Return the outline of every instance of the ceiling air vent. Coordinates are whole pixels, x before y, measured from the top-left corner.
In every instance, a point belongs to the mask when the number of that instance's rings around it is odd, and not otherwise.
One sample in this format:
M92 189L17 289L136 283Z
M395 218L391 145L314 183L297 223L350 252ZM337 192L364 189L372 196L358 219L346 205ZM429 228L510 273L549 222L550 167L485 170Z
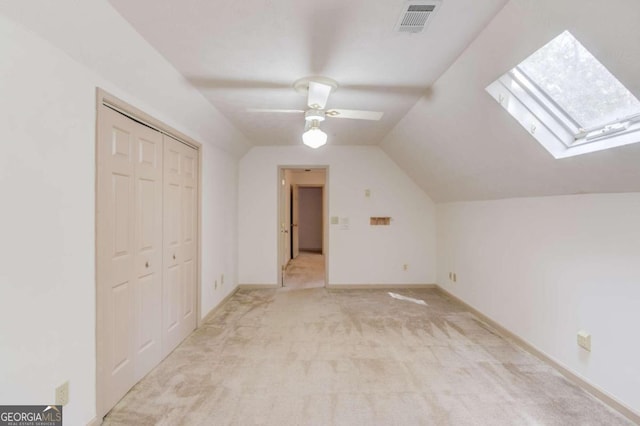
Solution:
M395 29L397 32L410 33L421 33L432 19L434 14L440 6L440 1L434 0L429 1L410 1L405 4L402 12Z

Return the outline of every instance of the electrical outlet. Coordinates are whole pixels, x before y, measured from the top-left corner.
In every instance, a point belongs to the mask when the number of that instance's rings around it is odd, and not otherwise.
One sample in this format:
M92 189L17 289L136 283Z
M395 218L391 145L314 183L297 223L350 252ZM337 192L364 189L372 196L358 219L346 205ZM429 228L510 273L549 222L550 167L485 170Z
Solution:
M452 281L453 279L453 273L451 272L449 272L449 280Z
M454 272L452 276L453 276L453 282L457 282L457 276L455 272Z
M69 400L69 383L68 381L63 383L63 384L56 388L55 393L55 404L58 405L64 405L68 404Z
M221 278L220 281L221 285L224 285L224 274L221 274Z
M403 264L403 270L406 271L408 270L409 265L407 264Z
M591 350L591 335L586 331L582 330L578 332L577 337L577 342L579 346L586 350L590 352Z
M214 282L214 289L217 289L218 285L218 281L216 279Z

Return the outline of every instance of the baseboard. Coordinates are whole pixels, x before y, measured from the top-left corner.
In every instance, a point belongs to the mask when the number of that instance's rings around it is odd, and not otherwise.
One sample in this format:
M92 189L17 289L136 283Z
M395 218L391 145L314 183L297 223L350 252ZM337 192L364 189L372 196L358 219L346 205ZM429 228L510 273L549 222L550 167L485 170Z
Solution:
M347 290L370 289L377 289L381 290L390 289L436 289L438 288L437 284L327 284L326 289L342 289Z
M102 421L99 421L97 417L95 417L87 423L87 426L98 426L102 424Z
M277 284L239 284L238 287L239 290L252 290L267 289L271 289L280 288L281 286Z
M559 373L572 382L585 390L607 405L611 407L626 417L633 422L640 425L640 414L604 391L600 389L553 358L526 341L486 315L440 286L435 284L435 288L447 298L463 306L481 320L528 352L555 368Z
M209 318L215 314L228 300L232 298L239 289L238 285L234 290L233 290L226 296L215 306L199 321L198 326L199 327L203 324L207 322Z

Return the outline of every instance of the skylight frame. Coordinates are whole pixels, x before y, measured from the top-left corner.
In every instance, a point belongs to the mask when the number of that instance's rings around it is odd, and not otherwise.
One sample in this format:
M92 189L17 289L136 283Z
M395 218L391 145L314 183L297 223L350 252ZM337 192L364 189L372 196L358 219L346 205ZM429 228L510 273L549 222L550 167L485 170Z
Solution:
M589 128L582 128L578 122L548 94L532 80L518 64L487 87L486 91L524 127L535 138L556 158L563 158L640 142L640 112L596 126Z
M520 84L530 97L543 107L550 114L569 132L573 134L577 139L582 129L579 123L556 102L528 75L524 69L518 65L508 72L510 76Z

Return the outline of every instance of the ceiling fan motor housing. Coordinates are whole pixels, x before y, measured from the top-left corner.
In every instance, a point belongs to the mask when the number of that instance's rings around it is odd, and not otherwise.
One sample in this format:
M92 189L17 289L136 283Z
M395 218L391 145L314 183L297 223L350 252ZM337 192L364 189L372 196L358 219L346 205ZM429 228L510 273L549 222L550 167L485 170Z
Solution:
M305 112L305 120L308 121L324 121L325 119L325 112L321 110L317 109L310 109Z
M301 94L306 95L308 92L310 82L314 82L323 84L331 87L331 92L335 91L338 87L338 82L330 78L322 76L311 76L302 78L294 82L293 86L296 91Z

